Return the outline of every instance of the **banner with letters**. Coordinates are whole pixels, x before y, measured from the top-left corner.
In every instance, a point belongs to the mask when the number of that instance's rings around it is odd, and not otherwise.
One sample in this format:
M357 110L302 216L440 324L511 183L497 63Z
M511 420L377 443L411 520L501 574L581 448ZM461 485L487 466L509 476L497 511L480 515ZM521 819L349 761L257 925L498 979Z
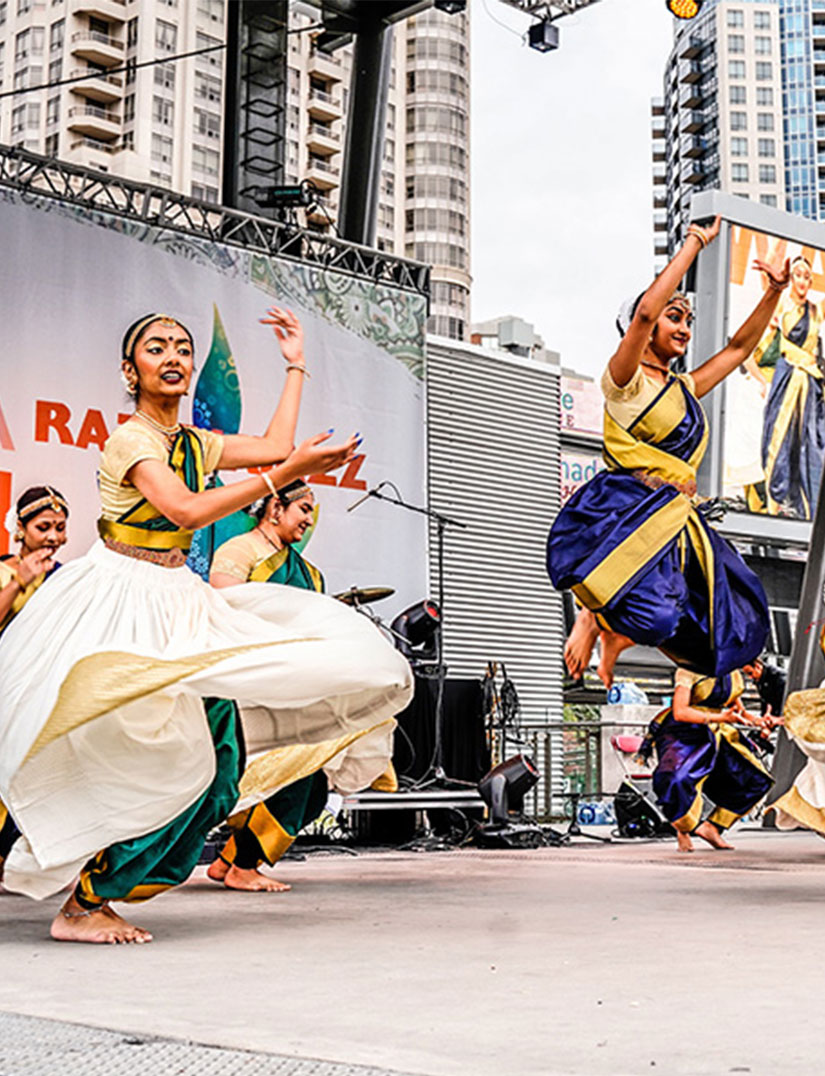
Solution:
M135 220L0 189L0 288L3 377L0 381L0 554L15 549L5 524L8 510L27 486L49 484L58 488L70 502L69 542L62 560L83 554L95 539L98 508L96 477L100 451L110 431L133 410L119 371L122 333L137 317L156 311L178 318L194 334L196 371L181 418L218 429L263 434L275 409L285 377L284 362L272 330L258 321L270 304L290 307L303 322L310 379L305 384L297 440L333 427L335 441L357 430L363 435L362 456L330 476L311 476L320 516L305 555L324 572L331 593L354 585L395 587L396 595L376 610L390 616L426 595L426 528L422 517L373 499L348 514L347 507L380 481L392 481L408 503L425 502L424 365L425 298L327 269L217 244L204 237L155 229ZM225 471L220 477L227 483L246 474Z

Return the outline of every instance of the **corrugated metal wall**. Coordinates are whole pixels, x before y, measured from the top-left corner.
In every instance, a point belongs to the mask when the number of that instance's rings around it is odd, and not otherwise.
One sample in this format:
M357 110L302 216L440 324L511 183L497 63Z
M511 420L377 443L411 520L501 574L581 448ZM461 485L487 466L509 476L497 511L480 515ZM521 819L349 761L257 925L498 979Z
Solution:
M548 529L558 510L560 493L559 376L554 367L457 343L428 342L427 388L429 495L431 507L467 524L467 530L448 528L445 549L445 654L450 676L481 677L489 660L503 661L518 690L526 721L561 720L562 710L561 652L563 640L563 615L560 597L551 587L545 568L545 545ZM437 594L436 531L430 528L430 575L432 596Z

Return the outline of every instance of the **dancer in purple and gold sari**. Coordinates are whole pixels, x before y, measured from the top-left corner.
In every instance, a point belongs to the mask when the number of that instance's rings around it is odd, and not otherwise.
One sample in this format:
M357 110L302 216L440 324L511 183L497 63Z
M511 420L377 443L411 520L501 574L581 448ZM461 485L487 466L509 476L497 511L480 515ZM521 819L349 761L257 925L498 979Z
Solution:
M739 670L717 679L677 670L672 706L658 715L650 725L642 753L646 757L655 749L658 761L653 777L653 788L662 811L677 831L680 851L693 852L691 834L697 834L718 850L733 848L721 834L755 807L771 787L773 781L759 759L755 746L747 736L734 727L734 723L773 727L774 719L751 716L739 700L745 683ZM706 819L702 819L705 796L715 806Z
M548 570L555 588L572 590L582 608L564 651L569 674L580 678L601 633L600 677L607 687L612 683L614 665L621 651L635 643L658 647L680 665L705 675L720 676L753 660L761 652L768 630L767 602L761 584L732 546L708 526L697 501L696 475L708 438L707 421L699 401L748 357L768 324L791 269L757 262L768 283L756 308L723 349L691 373L671 374L670 362L685 355L691 334L692 315L688 299L674 291L701 249L719 233L719 219L707 230L691 224L685 244L646 292L626 308L619 324L624 336L601 381L605 396L604 453L607 468L581 488L565 505L550 530L547 554Z

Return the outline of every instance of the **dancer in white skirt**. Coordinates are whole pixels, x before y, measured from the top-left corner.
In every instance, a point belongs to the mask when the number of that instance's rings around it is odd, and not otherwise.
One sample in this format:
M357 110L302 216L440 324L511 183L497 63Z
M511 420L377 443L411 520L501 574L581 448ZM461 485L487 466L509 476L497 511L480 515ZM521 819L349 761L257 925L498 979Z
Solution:
M40 899L80 877L79 883L52 923L52 936L60 940L100 942L147 941L151 936L115 914L108 900L143 900L187 876L213 818L227 816L237 793L238 744L233 699L243 708L252 749L327 740L372 726L405 706L412 692L409 666L364 617L324 595L265 583L214 591L183 564L193 531L227 515L300 476L332 470L351 459L359 443L355 437L332 447L324 433L290 451L304 367L301 328L292 314L273 307L269 317L287 362L287 387L264 437L225 436L179 424L177 408L192 379L192 335L174 319L153 313L133 324L123 340L122 371L137 401L137 412L107 440L100 466L101 538L86 556L67 565L33 597L5 631L0 650L0 795L23 834L6 861L5 886ZM285 459L268 472L219 488L204 490L204 475L213 470L269 465Z

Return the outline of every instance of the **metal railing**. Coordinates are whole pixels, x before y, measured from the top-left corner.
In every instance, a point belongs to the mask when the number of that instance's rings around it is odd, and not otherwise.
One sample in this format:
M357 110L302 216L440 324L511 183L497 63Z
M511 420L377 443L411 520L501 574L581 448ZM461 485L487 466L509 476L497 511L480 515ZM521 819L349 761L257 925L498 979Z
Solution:
M308 128L308 133L311 137L313 135L328 139L330 141L338 143L340 142L340 135L328 128L318 124L311 123Z
M78 117L89 116L105 120L114 124L119 124L119 117L106 108L91 106L73 106L68 111L69 118Z
M122 51L125 48L123 42L98 31L87 30L83 30L74 33L72 36L72 43L90 40Z
M80 78L85 76L94 81L107 83L121 88L123 84L122 77L115 75L110 75L91 68L75 68L70 73L70 78Z

